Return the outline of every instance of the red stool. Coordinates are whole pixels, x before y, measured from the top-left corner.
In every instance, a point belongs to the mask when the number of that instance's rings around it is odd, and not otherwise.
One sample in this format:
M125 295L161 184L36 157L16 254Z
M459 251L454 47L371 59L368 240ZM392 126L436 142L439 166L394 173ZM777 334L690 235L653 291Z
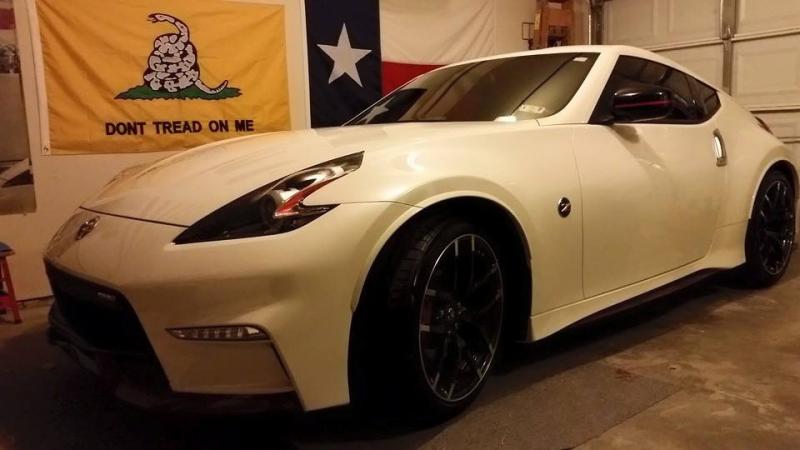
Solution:
M0 308L7 308L12 312L15 323L19 323L22 321L20 315L18 306L15 295L9 267L7 261L7 257L14 255L14 251L6 247L6 248L0 251Z

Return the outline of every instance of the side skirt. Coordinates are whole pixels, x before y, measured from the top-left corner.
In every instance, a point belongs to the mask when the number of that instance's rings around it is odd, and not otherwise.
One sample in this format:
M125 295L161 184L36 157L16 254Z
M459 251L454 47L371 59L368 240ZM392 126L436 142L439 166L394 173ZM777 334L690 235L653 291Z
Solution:
M581 326L619 313L636 307L651 301L668 295L686 288L724 270L722 269L704 269L650 291L597 312L581 319L566 328Z

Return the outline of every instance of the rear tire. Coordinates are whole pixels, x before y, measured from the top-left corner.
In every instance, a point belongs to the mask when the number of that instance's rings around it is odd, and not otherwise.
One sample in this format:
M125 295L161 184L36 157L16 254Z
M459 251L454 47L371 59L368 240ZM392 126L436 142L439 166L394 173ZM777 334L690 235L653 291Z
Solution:
M795 210L796 200L794 187L789 179L781 171L773 170L766 174L757 192L747 230L745 245L746 261L738 273L750 287L760 288L771 286L783 276L789 263L793 248L795 232Z
M504 328L506 305L504 277L505 255L496 238L475 222L466 219L437 215L413 225L389 248L390 254L375 280L366 287L369 291L355 314L351 344L351 391L355 394L354 402L394 408L398 405L409 415L423 422L438 422L463 411L478 395L495 363Z

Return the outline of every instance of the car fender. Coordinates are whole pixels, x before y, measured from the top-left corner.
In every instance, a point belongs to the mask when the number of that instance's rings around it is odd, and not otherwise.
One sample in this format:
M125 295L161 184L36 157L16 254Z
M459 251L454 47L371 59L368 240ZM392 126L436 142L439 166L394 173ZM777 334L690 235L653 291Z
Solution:
M387 227L384 221L376 225L383 229L373 244L368 257L363 263L360 276L352 298L351 309L355 311L362 293L365 282L369 273L380 253L390 240L401 227L431 207L444 201L462 198L476 198L489 201L504 209L516 222L526 242L526 251L530 257L530 249L532 244L529 237L532 233L530 221L525 217L519 217L525 210L516 198L512 194L501 187L487 180L471 177L454 177L418 185L404 196L398 198L397 203L401 203L411 206L394 217ZM487 189L476 189L477 185ZM366 235L373 234L369 231Z
M750 201L747 218L749 220L752 216L753 209L757 193L759 188L767 173L777 164L784 162L791 168L792 173L790 179L795 189L795 194L797 197L798 184L798 177L796 165L794 161L784 155L776 155L762 162L760 173L758 171L758 176L754 179L750 189L751 189Z

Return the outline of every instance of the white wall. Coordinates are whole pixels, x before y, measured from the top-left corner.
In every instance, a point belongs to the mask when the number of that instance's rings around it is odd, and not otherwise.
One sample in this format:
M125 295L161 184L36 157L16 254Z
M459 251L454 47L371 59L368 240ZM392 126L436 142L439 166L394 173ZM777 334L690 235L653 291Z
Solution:
M93 155L43 156L41 150L42 143L40 134L37 84L33 70L34 58L28 13L30 6L35 0L14 0L24 90L37 202L37 212L24 215L0 216L0 240L9 244L18 252L10 260L17 296L22 299L51 295L43 270L41 256L49 239L64 220L88 197L100 189L111 177L124 168L163 157L166 153ZM305 61L305 33L302 10L303 0L244 0L286 5L286 20L287 63L289 72L290 106L293 129L308 127ZM496 31L496 48L499 53L527 50L527 43L521 39L521 21L532 21L535 9L535 0L497 0Z
M496 0L496 48L498 53L504 53L528 50L528 43L522 37L521 26L522 22L533 22L536 9L536 0Z

